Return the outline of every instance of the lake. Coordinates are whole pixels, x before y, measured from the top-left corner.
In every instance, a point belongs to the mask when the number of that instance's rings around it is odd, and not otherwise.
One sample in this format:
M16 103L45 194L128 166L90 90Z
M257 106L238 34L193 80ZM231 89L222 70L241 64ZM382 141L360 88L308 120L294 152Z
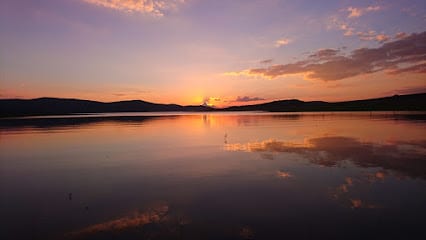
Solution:
M1 239L387 239L426 239L426 113L392 112L296 113L280 113L231 112L227 113L134 113L0 119L0 193Z

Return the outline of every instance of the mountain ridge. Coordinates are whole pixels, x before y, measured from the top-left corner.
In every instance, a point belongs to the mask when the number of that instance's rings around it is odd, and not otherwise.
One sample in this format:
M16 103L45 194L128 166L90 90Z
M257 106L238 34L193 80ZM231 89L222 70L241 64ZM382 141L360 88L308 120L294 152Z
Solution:
M332 111L426 111L426 93L417 93L419 94L397 95L387 97L356 100L337 102L315 101L302 101L298 99L277 100L265 103L239 106L233 106L222 108L216 108L200 105L190 105L184 106L176 104L164 104L148 102L143 100L129 100L110 102L103 102L72 98L60 98L44 97L32 99L0 99L0 117L24 116L41 115L55 115L85 113L127 112L159 112L168 111L172 112L176 111L189 112L212 111L257 111L280 112Z

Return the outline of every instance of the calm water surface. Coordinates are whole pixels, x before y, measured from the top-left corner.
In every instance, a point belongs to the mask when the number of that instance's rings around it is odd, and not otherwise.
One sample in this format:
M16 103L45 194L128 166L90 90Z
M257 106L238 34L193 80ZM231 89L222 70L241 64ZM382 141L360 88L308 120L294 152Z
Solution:
M426 115L421 113L323 113L285 114L245 113L145 114L121 114L14 119L0 120L0 239L368 239L426 239Z

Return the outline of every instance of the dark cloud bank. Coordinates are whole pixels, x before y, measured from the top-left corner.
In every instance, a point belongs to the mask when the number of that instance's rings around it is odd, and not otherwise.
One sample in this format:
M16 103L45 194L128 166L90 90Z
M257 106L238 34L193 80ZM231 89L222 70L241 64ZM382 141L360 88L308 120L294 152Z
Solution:
M273 78L289 74L298 74L302 73L306 74L307 78L328 81L339 80L363 74L385 71L390 74L411 73L426 73L426 32L412 34L404 38L391 42L386 43L377 48L362 48L354 50L348 55L343 55L339 49L322 49L309 56L305 59L294 63L274 65L267 67L250 69L248 74L258 75L262 75L266 77Z

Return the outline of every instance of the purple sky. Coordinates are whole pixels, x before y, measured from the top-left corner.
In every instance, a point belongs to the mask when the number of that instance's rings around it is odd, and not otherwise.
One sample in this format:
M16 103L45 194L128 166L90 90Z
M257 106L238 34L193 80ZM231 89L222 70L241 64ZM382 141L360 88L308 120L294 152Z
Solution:
M333 101L384 96L388 95L421 92L426 91L426 2L418 0L404 1L380 1L232 0L165 0L161 1L153 0L1 0L0 8L0 98L66 97L108 101L128 99L141 99L154 102L186 104L233 105L292 98Z

